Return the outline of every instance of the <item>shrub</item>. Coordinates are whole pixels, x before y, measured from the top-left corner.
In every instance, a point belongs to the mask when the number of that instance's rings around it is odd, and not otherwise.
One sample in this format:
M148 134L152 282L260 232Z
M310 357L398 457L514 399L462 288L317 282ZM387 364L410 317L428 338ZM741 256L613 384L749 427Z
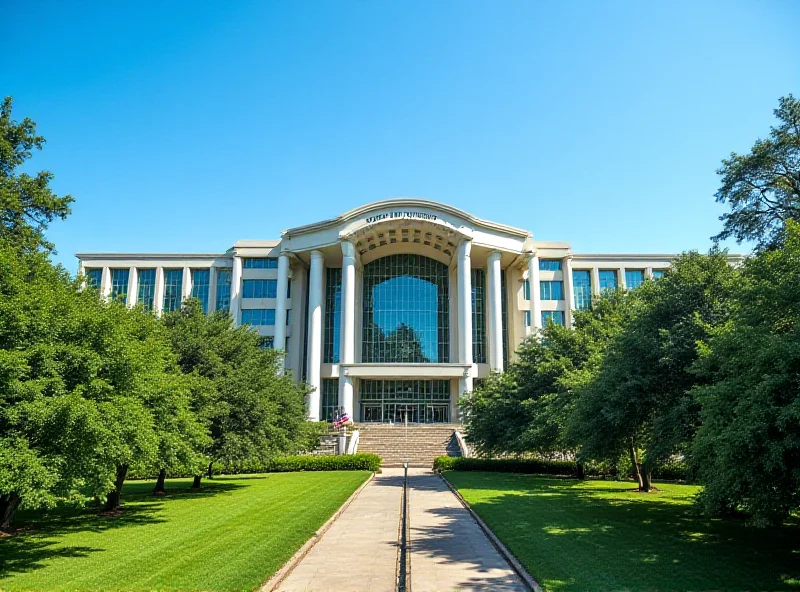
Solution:
M652 477L656 479L672 481L688 481L689 477L687 467L684 463L674 462L653 469L652 473Z
M358 470L378 471L381 464L381 459L378 455L366 453L360 453L351 455L313 456L309 455L278 457L266 462L263 468L263 472L327 471Z
M434 470L443 471L477 471L551 475L572 476L577 475L577 464L573 461L565 461L541 459L489 459L469 458L437 457L434 462Z

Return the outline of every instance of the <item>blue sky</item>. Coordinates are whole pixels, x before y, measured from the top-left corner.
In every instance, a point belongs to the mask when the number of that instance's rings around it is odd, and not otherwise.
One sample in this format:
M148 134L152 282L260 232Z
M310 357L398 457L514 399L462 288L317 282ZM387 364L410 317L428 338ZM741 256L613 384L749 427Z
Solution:
M222 252L238 239L277 238L282 229L332 217L353 207L386 197L415 196L446 202L484 218L529 229L538 240L569 240L576 252L675 252L709 246L724 207L714 202L719 161L732 151L744 151L768 131L779 96L800 90L800 4L791 0L748 2L453 2L301 1L75 3L10 0L0 30L8 51L0 69L1 90L15 97L15 116L32 116L49 142L31 166L56 173L55 190L77 198L72 217L50 228L62 263L75 270L75 251Z

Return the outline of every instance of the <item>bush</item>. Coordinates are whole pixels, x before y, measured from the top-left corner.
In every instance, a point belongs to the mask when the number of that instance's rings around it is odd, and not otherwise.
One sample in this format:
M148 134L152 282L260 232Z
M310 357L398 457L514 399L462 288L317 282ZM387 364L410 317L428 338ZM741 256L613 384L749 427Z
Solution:
M351 455L313 456L309 455L278 457L266 463L263 468L263 472L327 471L358 470L378 471L381 464L381 459L378 455L366 453L360 453Z
M687 467L684 463L674 462L653 469L652 474L652 478L655 479L673 481L688 481L689 477Z
M471 458L437 457L434 462L434 470L443 471L477 471L496 472L573 476L577 476L577 464L573 461L564 461L541 459L487 459Z

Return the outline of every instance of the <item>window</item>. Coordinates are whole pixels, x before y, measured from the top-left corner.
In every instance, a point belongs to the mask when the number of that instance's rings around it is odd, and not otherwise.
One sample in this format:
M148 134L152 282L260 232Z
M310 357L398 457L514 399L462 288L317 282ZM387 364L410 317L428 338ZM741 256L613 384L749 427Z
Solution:
M531 314L530 310L525 310L524 312L525 326L530 328L531 324Z
M509 362L508 327L508 315L507 294L506 271L501 269L500 275L501 283L501 320L502 330L503 352L503 367L507 369Z
M275 326L275 309L243 309L241 312L241 325L262 326Z
M127 297L129 278L129 269L111 269L111 300L119 300L123 303L127 303Z
M574 304L575 308L579 310L588 310L591 306L592 295L591 292L591 279L589 270L573 270L572 274L573 278Z
M487 347L486 343L487 337L486 332L485 273L483 269L471 269L471 276L472 302L472 335L473 363L486 363L487 359Z
M243 298L276 298L277 294L277 280L271 279L258 279L254 280L243 280Z
M539 264L539 269L545 271L562 271L562 260L558 259L540 259Z
M91 287L99 289L102 281L102 268L94 268L85 270L87 285Z
M262 349L274 349L274 336L261 336L260 341L261 339L261 344L260 344Z
M291 314L291 310L293 309L287 309L286 312L286 326L289 326L290 324Z
M332 421L338 409L338 378L331 379L321 379L320 416L320 420L325 421Z
M216 293L216 304L215 309L218 311L228 311L230 307L231 284L232 278L232 268L218 268L216 282L217 286Z
M268 258L243 258L243 268L248 269L277 269L277 258L266 257Z
M542 327L546 326L548 322L551 322L563 326L565 325L565 315L564 311L544 311L541 313L542 319Z
M626 288L630 290L634 289L641 285L644 281L644 270L625 270L625 278Z
M199 299L201 302L203 312L207 314L208 312L208 302L210 278L210 273L209 269L192 269L192 288L191 297Z
M653 279L658 279L662 278L665 274L666 270L662 269L658 269L658 270L654 269L653 271L652 269L652 275Z
M183 269L166 269L164 272L164 291L163 312L169 312L179 310L182 302L183 274Z
M326 268L326 291L323 348L323 363L339 363L339 340L341 305L341 286L342 270L339 268Z
M152 310L154 305L155 288L156 278L156 269L138 269L138 288L137 303L142 305L146 310Z
M599 288L601 292L607 290L616 290L617 286L617 274L616 270L599 270Z
M367 422L422 423L445 423L449 421L450 391L450 380L384 380L360 379L361 421Z
M523 287L524 295L524 299L529 301L531 297L530 281L529 279L524 281Z
M540 281L540 296L542 300L561 300L564 298L563 291L563 281Z

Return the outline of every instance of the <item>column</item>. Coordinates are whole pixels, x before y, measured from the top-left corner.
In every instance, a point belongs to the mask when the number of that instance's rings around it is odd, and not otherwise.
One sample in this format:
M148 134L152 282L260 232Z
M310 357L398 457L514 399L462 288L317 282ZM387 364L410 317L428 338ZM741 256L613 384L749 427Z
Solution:
M572 326L572 312L574 305L572 267L572 256L570 255L565 258L562 265L563 271L563 280L565 296L565 324L568 328Z
M487 275L488 281L488 302L489 330L488 341L490 370L503 372L503 346L502 323L502 302L500 252L494 251L489 255Z
M164 292L165 288L164 283L164 270L162 266L158 266L156 269L156 279L154 295L154 309L157 316L161 316L163 310Z
M111 269L107 266L103 266L102 271L100 289L100 294L105 300L109 300L111 291Z
M273 347L277 350L285 351L286 331L287 303L287 296L289 277L289 258L287 253L281 253L278 258L278 272L276 302L275 327Z
M600 294L599 267L593 267L591 272L592 274L591 285L591 289L593 296L599 296Z
M216 299L217 277L217 269L213 264L209 269L209 279L208 302L208 312L209 314L213 313L216 309Z
M626 267L620 267L618 271L618 284L621 289L625 290L627 289L626 282Z
M648 266L646 269L646 279L653 279L653 270L652 266Z
M458 320L458 347L459 363L468 364L469 368L465 370L459 381L459 388L460 394L473 390L473 380L472 371L473 357L472 298L471 275L471 251L472 241L466 239L461 241L458 247L457 273L458 283L458 298L457 302Z
M135 266L131 266L129 270L129 276L127 292L127 305L132 308L136 305L138 294L138 268Z
M534 253L528 260L528 280L530 288L530 301L531 331L542 328L540 282L540 277L539 260L538 255Z
M343 256L342 265L342 276L339 343L339 360L340 364L351 364L355 362L355 310L356 270L355 248L354 244L344 240L341 244ZM354 398L353 379L344 374L340 365L338 404L353 420L354 417Z
M230 312L233 317L235 327L240 324L241 289L242 267L242 258L234 254L233 261L232 274L230 292Z
M308 397L308 418L313 421L318 421L320 414L320 402L321 380L320 376L322 353L322 324L324 256L320 251L311 251L311 259L309 280L308 330L307 381L313 390Z
M190 267L183 267L182 286L182 301L184 301L191 297L192 291L192 275Z

